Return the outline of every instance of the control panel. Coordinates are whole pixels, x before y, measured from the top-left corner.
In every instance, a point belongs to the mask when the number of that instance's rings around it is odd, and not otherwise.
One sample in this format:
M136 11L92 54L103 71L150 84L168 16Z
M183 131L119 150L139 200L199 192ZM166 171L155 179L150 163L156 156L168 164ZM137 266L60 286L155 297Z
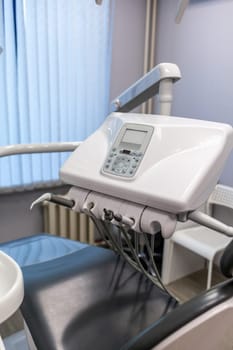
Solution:
M143 158L148 145L154 130L152 126L137 124L132 124L128 123L123 126L118 135L115 141L108 154L101 172L129 178L133 177L138 169L141 162Z

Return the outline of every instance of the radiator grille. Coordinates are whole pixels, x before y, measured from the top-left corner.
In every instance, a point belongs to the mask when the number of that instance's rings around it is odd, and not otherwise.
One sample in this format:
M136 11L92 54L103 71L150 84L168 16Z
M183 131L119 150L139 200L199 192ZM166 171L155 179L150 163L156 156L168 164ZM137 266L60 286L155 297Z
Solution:
M95 234L94 225L90 218L86 215L82 213L77 213L69 209L59 205L49 202L45 202L43 206L44 227L44 231L62 237L68 238L82 242L94 244L95 239Z

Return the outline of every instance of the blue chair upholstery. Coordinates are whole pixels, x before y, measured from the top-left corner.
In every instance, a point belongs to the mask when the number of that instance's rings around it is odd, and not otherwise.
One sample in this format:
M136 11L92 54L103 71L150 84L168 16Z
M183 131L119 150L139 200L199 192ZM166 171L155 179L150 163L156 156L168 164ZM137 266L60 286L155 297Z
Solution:
M0 250L1 250L13 258L19 265L19 266L23 267L40 263L55 259L70 254L74 252L88 247L88 245L86 244L55 236L47 234L39 234L0 244Z

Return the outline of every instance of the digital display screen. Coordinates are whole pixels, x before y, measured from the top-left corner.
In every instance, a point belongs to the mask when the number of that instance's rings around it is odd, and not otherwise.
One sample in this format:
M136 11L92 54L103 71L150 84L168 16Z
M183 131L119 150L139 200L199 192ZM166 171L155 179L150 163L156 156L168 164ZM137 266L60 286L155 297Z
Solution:
M147 131L138 130L130 129L126 129L126 130L123 136L122 141L123 143L127 143L140 145L142 144L145 137L147 133Z

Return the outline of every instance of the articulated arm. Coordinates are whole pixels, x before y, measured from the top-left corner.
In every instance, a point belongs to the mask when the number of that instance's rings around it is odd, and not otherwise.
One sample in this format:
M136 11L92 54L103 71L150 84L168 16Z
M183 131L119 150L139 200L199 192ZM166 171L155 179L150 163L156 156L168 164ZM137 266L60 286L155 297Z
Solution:
M149 72L136 82L132 85L119 96L111 103L111 112L128 112L135 108L152 97L157 94L159 95L160 110L159 114L164 115L170 115L171 106L172 102L172 90L173 84L181 78L181 74L179 69L177 65L170 63L161 63L155 67Z

